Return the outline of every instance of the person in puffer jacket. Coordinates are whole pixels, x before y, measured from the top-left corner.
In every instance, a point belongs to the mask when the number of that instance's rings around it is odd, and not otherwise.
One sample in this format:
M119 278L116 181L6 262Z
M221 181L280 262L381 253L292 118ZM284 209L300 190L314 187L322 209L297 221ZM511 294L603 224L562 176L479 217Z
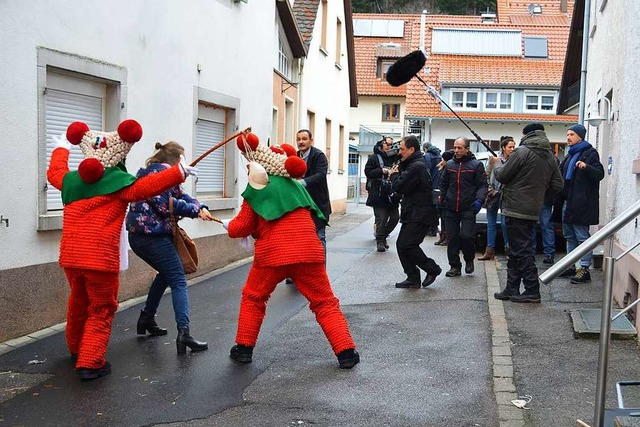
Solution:
M507 265L507 284L504 290L494 294L495 299L526 303L540 303L540 295L537 266L536 268L532 241L534 228L537 222L546 194L560 192L563 186L563 180L545 132L537 128L525 134L517 148L502 167L495 171L495 178L503 184L503 199L502 210L506 223L510 246L510 255ZM524 293L520 294L521 281L525 288ZM523 133L527 130L526 126Z
M459 255L461 249L465 262L465 274L472 274L474 270L475 247L474 242L475 224L476 216L482 207L488 190L488 183L483 165L470 151L469 139L460 136L454 142L454 157L447 162L440 181L440 188L446 211L446 228L448 241L447 252L450 268L444 275L448 277L460 276L462 266Z

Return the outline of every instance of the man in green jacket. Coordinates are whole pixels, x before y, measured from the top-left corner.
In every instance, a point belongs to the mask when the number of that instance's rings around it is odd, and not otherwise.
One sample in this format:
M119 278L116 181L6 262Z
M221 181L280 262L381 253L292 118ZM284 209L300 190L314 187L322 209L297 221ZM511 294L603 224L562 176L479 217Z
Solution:
M552 152L549 141L540 123L535 123L526 126L523 130L524 135L519 146L500 169L495 171L495 178L503 184L502 212L505 218L511 253L508 261L507 284L504 290L494 294L495 299L526 303L539 303L541 299L539 286L538 275L532 243L533 231L539 216L546 194L560 192L563 187L563 179ZM525 291L520 295L520 282L524 284Z

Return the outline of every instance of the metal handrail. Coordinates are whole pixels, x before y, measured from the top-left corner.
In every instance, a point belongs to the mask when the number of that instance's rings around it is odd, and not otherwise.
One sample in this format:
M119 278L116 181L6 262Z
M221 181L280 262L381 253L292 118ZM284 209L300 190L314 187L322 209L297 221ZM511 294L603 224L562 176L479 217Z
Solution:
M617 259L612 256L613 242L613 235L619 230L640 214L640 200L628 208L588 239L581 244L546 271L539 277L540 281L547 284L561 273L571 266L579 259L607 239L610 240L603 261L604 280L599 342L598 367L594 419L595 427L604 427L604 420L605 394L608 365L608 353L610 337L614 270Z

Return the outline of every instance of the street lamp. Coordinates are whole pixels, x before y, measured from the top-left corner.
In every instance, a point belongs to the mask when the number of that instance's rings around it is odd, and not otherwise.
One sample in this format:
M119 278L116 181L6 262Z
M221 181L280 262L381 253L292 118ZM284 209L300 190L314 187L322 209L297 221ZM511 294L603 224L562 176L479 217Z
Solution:
M609 124L613 119L613 112L611 106L611 101L606 97L600 97L597 101L594 107L589 111L588 118L584 120L592 126L597 127L604 121ZM605 114L603 115L600 114L600 103L601 99L605 101Z

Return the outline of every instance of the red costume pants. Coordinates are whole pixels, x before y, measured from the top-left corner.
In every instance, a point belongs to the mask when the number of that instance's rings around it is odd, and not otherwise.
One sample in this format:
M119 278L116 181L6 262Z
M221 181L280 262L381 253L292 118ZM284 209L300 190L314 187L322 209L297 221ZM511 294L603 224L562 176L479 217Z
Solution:
M66 338L69 351L73 355L77 355L76 368L101 368L105 363L105 356L112 327L112 321L118 306L117 299L119 284L119 273L113 273L82 269L64 268L71 290L68 302L67 313Z
M237 344L254 347L266 312L267 301L278 283L287 278L291 278L298 289L309 302L309 307L315 315L318 322L336 354L348 349L354 349L355 345L349 331L347 321L340 309L339 302L333 292L323 263L305 263L271 267L258 267L254 264L249 273L247 281L242 291L242 295L236 340Z

